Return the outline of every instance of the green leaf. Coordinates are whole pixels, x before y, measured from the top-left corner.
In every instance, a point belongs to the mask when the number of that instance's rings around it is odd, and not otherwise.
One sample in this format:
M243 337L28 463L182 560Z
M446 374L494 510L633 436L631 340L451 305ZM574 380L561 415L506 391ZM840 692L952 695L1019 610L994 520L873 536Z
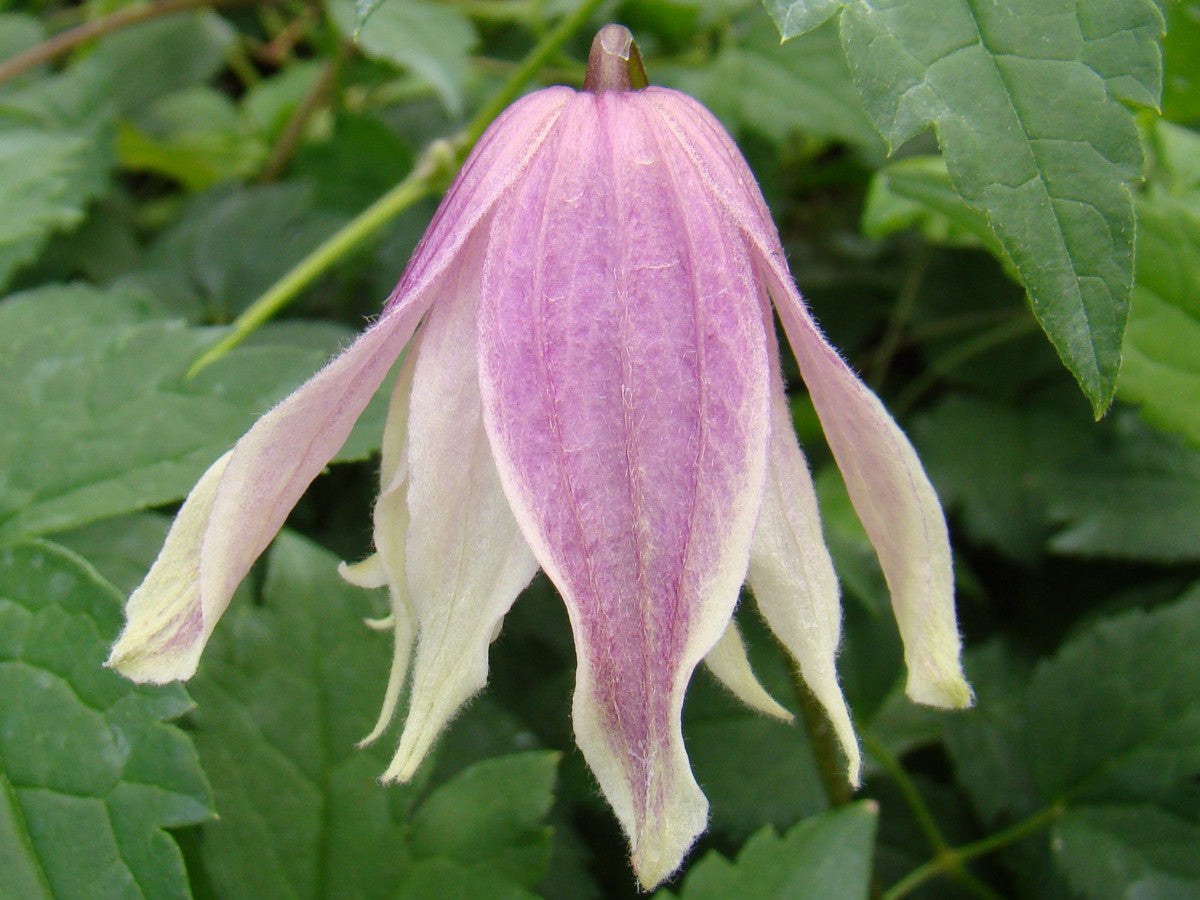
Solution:
M1152 134L1160 157L1154 185L1138 199L1139 226L1137 280L1125 344L1125 359L1120 387L1122 397L1140 405L1143 415L1159 428L1184 433L1193 444L1200 445L1200 189L1194 169L1200 149L1200 135L1162 123Z
M92 137L84 134L28 128L0 129L0 238L0 290L7 284L17 269L35 259L53 232L72 229L82 221L86 205L101 189L108 158Z
M435 90L448 111L455 115L462 114L464 102L463 96L469 54L479 40L467 17L454 9L418 0L388 0L371 8L360 0L326 0L326 10L344 37L355 39L364 53L374 59L391 63L408 69L425 81Z
M786 33L812 27L839 7L842 44L869 115L891 147L896 148L933 123L955 187L969 205L983 213L1027 289L1034 313L1099 415L1108 405L1114 391L1133 275L1134 209L1129 183L1140 176L1142 154L1132 116L1121 101L1156 106L1161 78L1158 38L1162 31L1162 17L1152 0L1103 0L1079 6L1070 0L1038 0L978 6L963 0L916 0L884 6L863 0L795 0L772 10Z
M1054 658L1037 667L1030 682L1026 703L1028 756L1036 783L1043 797L1081 802L1164 798L1175 785L1200 774L1200 667L1194 665L1196 647L1200 646L1200 588L1173 604L1151 612L1134 611L1105 619L1067 643Z
M191 895L179 850L164 829L198 823L211 817L211 798L193 746L181 730L164 722L185 712L192 704L180 685L163 688L137 687L101 665L119 628L122 597L82 560L54 544L38 541L0 548L0 859L0 896L33 900L40 898L185 898Z
M411 849L415 856L423 858L445 857L465 866L506 873L515 883L534 889L545 874L549 863L551 829L542 823L550 810L559 754L544 750L482 761L463 771L430 794L411 818Z
M0 407L5 410L6 426L0 433L0 540L75 527L91 521L176 500L184 496L208 465L240 436L259 415L317 369L329 353L348 338L344 330L328 326L267 328L255 343L236 350L192 379L185 377L192 360L223 333L222 329L188 327L182 322L148 318L153 303L144 296L117 288L107 292L81 287L49 287L6 299L0 306ZM379 444L381 406L377 404L361 421L360 437L352 437L340 458L362 457Z
M454 889L464 896L486 876L499 884L532 886L544 875L550 835L540 822L551 801L556 754L540 752L487 761L462 772L416 806L420 785L382 787L377 780L389 761L393 746L388 738L365 750L354 746L374 725L391 661L390 635L366 629L362 621L377 598L340 580L333 555L286 531L271 549L261 595L254 604L236 601L213 636L192 686L196 700L195 739L215 792L219 821L204 827L201 843L205 870L219 896L226 898L393 897L400 884L402 897L435 897L434 886L461 885Z
M781 837L770 827L763 829L748 840L733 863L712 851L692 867L678 896L683 900L790 900L807 897L829 900L865 900L869 886L873 844L878 807L869 800L803 820ZM672 894L662 889L655 898L670 898Z

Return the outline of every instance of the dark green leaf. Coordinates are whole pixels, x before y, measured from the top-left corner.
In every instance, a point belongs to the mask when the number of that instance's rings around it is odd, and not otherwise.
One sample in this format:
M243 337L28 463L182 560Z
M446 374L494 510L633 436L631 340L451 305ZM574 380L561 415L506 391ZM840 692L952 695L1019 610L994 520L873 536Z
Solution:
M164 829L197 823L211 817L211 798L192 745L180 730L163 722L185 712L191 704L182 687L140 688L101 666L119 626L122 597L78 557L50 543L31 542L0 549L0 860L0 896L7 898L96 898L187 898L190 893L180 853Z
M876 804L864 802L806 819L794 826L781 838L769 827L755 834L745 845L733 863L716 853L709 853L690 870L679 895L682 900L791 900L810 897L825 900L865 900L868 891L877 811ZM673 896L665 890L656 895L665 898Z
M463 771L413 811L419 786L383 787L376 782L392 753L389 738L363 751L354 744L372 728L382 698L391 658L390 635L365 628L361 618L375 613L372 596L339 580L332 555L285 531L269 555L265 582L258 603L236 603L218 628L194 679L196 742L213 784L220 821L205 827L202 843L206 873L222 898L392 897L402 884L401 897L426 897L432 885L478 885L489 877L511 885L536 883L544 873L551 836L540 820L551 803L555 754L535 753L488 761ZM417 860L440 860L435 866L415 864Z
M153 303L141 294L119 290L106 292L81 287L50 287L7 299L0 306L0 408L5 409L6 427L0 433L0 540L65 529L110 516L176 500L184 496L205 468L278 399L317 369L329 353L348 338L346 331L330 326L288 326L277 332L283 340L272 343L273 328L190 379L185 374L195 357L223 334L221 329L187 327L183 322L147 318ZM382 431L378 403L362 421L362 430L343 450L342 458L361 457L377 446Z
M1162 17L1152 0L1102 0L1079 7L1069 0L1040 0L977 6L962 0L925 0L881 6L862 0L797 0L790 4L774 3L774 14L786 33L815 26L840 6L841 40L871 119L894 149L934 123L956 189L988 222L1027 289L1034 313L1099 414L1109 405L1115 386L1133 273L1134 210L1129 183L1141 174L1141 149L1132 117L1121 101L1156 105L1161 77L1158 40Z
M514 882L534 889L546 872L550 851L550 829L543 823L551 807L559 754L543 751L482 761L463 771L427 796L411 819L411 848L414 855L421 858L446 857L465 866L505 872Z

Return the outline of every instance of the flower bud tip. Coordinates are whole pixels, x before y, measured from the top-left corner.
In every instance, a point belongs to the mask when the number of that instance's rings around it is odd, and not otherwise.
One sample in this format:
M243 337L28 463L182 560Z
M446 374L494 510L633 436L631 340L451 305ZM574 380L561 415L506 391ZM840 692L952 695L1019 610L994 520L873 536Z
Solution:
M597 33L590 50L583 90L598 94L607 90L623 91L640 90L649 84L638 48L629 29L622 25L610 24L605 26Z

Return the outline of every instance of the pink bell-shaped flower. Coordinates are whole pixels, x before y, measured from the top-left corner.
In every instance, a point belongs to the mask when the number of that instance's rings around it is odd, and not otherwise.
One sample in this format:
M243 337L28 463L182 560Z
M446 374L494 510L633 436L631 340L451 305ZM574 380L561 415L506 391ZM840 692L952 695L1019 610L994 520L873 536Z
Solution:
M188 679L232 594L306 488L331 458L406 345L411 347L395 388L383 442L381 489L374 516L376 556L342 571L355 584L390 587L396 656L375 738L388 726L408 677L410 702L398 749L384 779L409 779L453 715L486 681L488 647L512 603L540 566L558 587L569 613L579 659L573 713L576 740L629 838L637 878L648 889L671 875L706 824L707 803L692 775L681 735L681 709L691 673L702 659L744 701L769 714L788 717L755 680L731 615L747 577L760 610L830 718L857 784L861 757L834 666L841 628L838 584L822 535L813 484L794 434L780 371L772 309L777 310L856 510L879 555L904 642L910 698L940 707L968 706L972 695L961 673L948 539L941 507L912 447L881 404L823 338L789 276L778 235L756 183L732 140L702 105L675 91L647 86L628 30L608 25L594 43L585 90L552 87L521 98L496 120L467 160L379 319L355 343L265 416L201 478L180 511L157 561L132 598L110 664L137 681Z

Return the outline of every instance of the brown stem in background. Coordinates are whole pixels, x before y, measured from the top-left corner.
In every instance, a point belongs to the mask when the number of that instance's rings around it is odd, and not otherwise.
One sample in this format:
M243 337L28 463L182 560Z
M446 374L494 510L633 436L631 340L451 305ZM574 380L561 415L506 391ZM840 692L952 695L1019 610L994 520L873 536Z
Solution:
M0 63L0 84L5 82L37 66L51 61L92 40L152 19L177 13L214 6L258 2L274 2L274 0L159 0L146 6L127 7L106 16L83 24L54 36L46 41Z
M256 179L259 184L272 181L281 175L300 144L306 127L314 114L328 102L339 73L345 61L353 51L353 44L344 40L339 44L335 56L323 65L312 86L293 113L272 149L270 155Z

